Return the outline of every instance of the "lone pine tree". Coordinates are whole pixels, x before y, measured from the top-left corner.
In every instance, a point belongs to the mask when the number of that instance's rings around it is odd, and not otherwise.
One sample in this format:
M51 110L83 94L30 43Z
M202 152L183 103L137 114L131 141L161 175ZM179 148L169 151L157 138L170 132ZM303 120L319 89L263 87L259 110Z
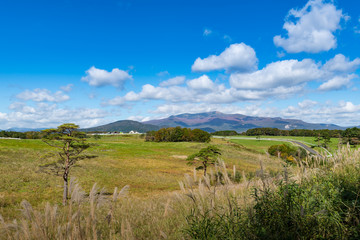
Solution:
M45 134L42 139L47 144L58 149L57 153L60 158L61 164L63 171L63 178L64 182L63 193L63 205L67 205L66 204L68 197L68 187L69 173L71 168L78 160L83 159L88 157L81 154L84 151L91 146L86 142L86 134L78 131L79 126L72 123L67 123L59 126L55 129L48 129L41 131Z
M199 170L203 169L204 171L204 176L206 176L208 166L213 165L215 165L218 161L218 156L221 155L220 149L212 145L202 149L197 153L191 155L187 158L188 164L189 165L194 165L192 164L198 165L195 170Z

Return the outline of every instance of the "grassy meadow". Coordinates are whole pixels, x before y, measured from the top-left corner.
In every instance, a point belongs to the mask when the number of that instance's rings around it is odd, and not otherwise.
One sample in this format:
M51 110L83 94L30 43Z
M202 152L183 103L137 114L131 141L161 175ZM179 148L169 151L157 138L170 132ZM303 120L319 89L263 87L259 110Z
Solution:
M93 146L86 151L91 158L79 162L71 171L72 180L70 186L70 198L67 206L61 206L63 177L46 173L43 166L55 160L49 153L55 150L40 140L0 140L0 234L0 239L183 239L356 239L359 234L360 206L358 200L360 196L360 153L358 149L344 147L335 151L333 156L325 159L315 159L311 165L287 166L279 159L268 156L265 151L270 145L279 143L275 141L239 139L230 141L226 139L214 138L211 143L221 149L224 163L212 168L207 178L186 164L186 157L209 144L202 143L164 143L146 142L138 136L123 136L106 136L99 140L89 139ZM240 174L240 182L235 181Z
M230 141L241 145L248 149L252 149L259 152L263 153L267 151L268 147L275 144L281 144L285 143L282 140L292 140L301 142L311 147L317 145L314 137L308 137L286 136L260 136L260 140L253 140L257 137L253 136L247 136L239 135L241 136L227 137ZM339 146L339 138L331 138L331 142L329 143L328 150L329 152L334 153L336 152ZM317 152L326 154L323 148L317 147L313 147ZM275 139L273 140L263 140L265 139ZM237 137L242 139L236 139Z
M184 142L172 143L164 142L160 143L152 142L146 142L138 136L121 135L119 136L105 136L98 140L91 138L87 140L94 145L85 152L92 158L80 161L71 169L70 177L76 178L80 186L88 191L96 182L98 186L105 187L105 194L111 194L115 187L121 188L126 185L130 186L129 196L142 199L157 197L166 193L179 190L179 181L183 180L185 174L194 175L193 167L186 164L186 157L209 144L203 143L194 143ZM43 207L46 202L61 204L63 182L60 170L57 177L56 172L50 172L42 167L56 160L56 158L48 154L57 151L40 140L30 140L0 139L0 199L0 214L5 218L17 217L20 213L19 208L20 202L25 199L33 206ZM233 165L239 173L251 176L260 168L260 161L273 172L279 171L282 165L279 159L266 157L263 153L219 139L213 139L211 143L217 145L222 151L222 157L228 168L229 172L233 172ZM201 177L201 171L196 174Z

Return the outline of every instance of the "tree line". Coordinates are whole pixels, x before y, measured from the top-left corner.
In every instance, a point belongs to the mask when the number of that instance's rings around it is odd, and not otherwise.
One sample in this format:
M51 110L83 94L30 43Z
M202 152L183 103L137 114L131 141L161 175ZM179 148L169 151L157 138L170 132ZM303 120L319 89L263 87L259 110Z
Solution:
M211 135L207 132L200 129L193 129L177 127L170 127L168 128L163 128L157 131L150 131L146 133L145 139L146 141L163 142L209 142L211 137Z
M349 143L351 145L356 145L360 144L360 128L354 127L352 128L348 128L345 130L332 130L326 129L316 130L302 129L282 130L275 128L256 128L247 130L244 134L248 136L258 136L262 135L271 136L296 136L311 137L315 137L315 141L319 143L323 142L324 147L328 147L327 146L330 141L330 138L341 138L341 142L345 144Z
M277 128L253 128L255 129L250 129L245 132L245 135L250 136L266 135L269 136L296 136L311 137L315 137L319 135L323 135L325 134L330 136L331 137L341 137L344 130L336 130L322 129L318 130L302 129L282 130Z
M216 136L235 136L240 134L238 133L234 130L225 130L223 131L218 131L211 133L211 135Z
M25 132L7 131L3 131L5 130L1 131L0 132L0 137L7 138L12 138L29 139L41 139L44 134L40 132L33 131Z

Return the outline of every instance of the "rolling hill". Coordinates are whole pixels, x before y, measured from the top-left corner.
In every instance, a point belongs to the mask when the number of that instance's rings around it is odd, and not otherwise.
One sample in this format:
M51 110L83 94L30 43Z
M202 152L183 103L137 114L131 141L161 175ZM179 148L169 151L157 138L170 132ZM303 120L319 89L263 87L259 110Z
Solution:
M120 120L122 121L118 121L104 125L103 125L96 127L81 129L81 131L88 132L125 132L136 131L142 133L148 132L149 131L158 130L161 128L158 126L153 125L130 120Z

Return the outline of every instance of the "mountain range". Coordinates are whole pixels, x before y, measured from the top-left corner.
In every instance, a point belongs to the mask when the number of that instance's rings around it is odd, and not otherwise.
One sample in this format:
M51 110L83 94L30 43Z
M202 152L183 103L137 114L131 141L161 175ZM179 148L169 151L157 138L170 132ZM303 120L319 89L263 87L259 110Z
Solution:
M163 127L174 127L179 126L189 128L198 128L210 132L225 130L234 130L238 132L242 132L254 128L265 127L276 128L285 130L298 129L345 129L347 128L332 124L328 124L308 123L301 120L293 119L285 119L277 117L273 118L267 117L256 117L239 114L226 114L219 112L207 112L205 113L187 114L189 113L171 116L167 118L152 120L144 122L139 122L127 120L123 120L92 128L82 129L84 131L90 131L113 132L113 131L122 132L137 131L142 133L153 130L157 130Z
M155 131L160 129L160 127L155 125L148 124L130 120L121 120L115 122L104 125L103 125L96 127L81 129L81 131L88 132L125 132L136 131L142 133L155 130Z
M32 131L37 132L45 129L47 128L22 128L12 127L14 128L10 128L5 131L23 132L27 132Z
M273 118L267 117L262 117L248 116L240 114L226 114L219 112L207 112L203 113L188 114L188 113L170 116L169 118L157 119L144 122L140 122L129 120L122 120L107 124L95 127L82 129L80 130L87 132L126 132L135 131L143 133L150 131L157 130L164 127L174 127L179 126L193 129L198 128L208 132L227 130L234 130L238 132L242 132L254 128L261 128L265 127L283 129L281 130L302 129L331 129L329 130L338 129L343 130L347 128L332 124L310 123L295 119L285 119L277 117ZM5 131L15 131L19 132L34 131L40 131L45 128L38 129L22 128L11 128Z

